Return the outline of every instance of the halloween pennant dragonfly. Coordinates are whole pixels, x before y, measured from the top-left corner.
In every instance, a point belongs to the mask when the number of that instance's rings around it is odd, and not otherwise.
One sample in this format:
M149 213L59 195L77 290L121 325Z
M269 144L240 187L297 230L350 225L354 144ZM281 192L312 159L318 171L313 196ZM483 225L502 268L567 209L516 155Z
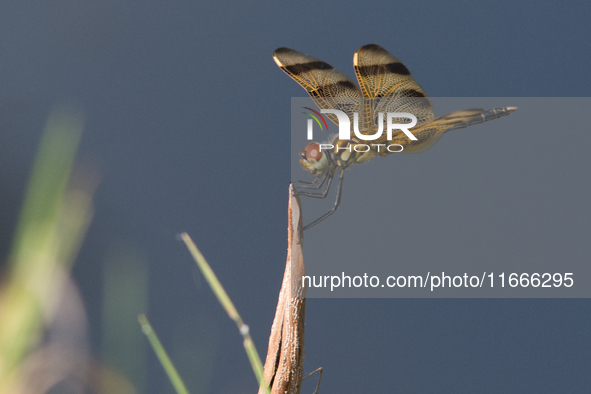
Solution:
M359 87L347 76L323 61L288 48L278 48L272 56L281 69L306 90L320 109L334 109L342 111L354 122L354 114L358 113L360 134L372 135L382 126L377 120L383 121L383 116L377 116L381 112L404 112L413 114L417 120L416 126L409 130L417 139L412 140L400 130L393 134L390 143L401 146L401 153L418 153L428 150L448 131L467 127L511 114L517 107L504 107L487 110L473 109L456 111L434 119L433 107L427 95L400 60L378 45L368 44L355 51L353 63ZM333 148L323 150L318 142L310 142L300 153L300 162L304 169L317 176L313 182L297 181L296 191L300 195L318 198L326 198L335 174L340 173L335 204L327 213L306 226L305 230L315 225L335 212L340 205L344 172L351 165L363 162L377 156L388 156L392 152L380 148L380 143L387 142L385 134L371 143L369 150L355 148L365 142L355 136L347 140L340 140L337 134L330 142ZM338 126L338 117L328 112L327 117Z

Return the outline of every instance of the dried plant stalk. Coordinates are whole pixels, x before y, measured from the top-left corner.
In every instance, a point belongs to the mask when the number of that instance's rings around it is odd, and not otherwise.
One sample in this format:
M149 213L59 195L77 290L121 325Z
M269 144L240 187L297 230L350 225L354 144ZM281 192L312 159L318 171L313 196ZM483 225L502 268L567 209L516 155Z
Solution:
M272 326L269 341L268 351L265 363L263 376L270 386L272 394L299 394L303 377L304 349L305 289L301 279L305 274L305 266L302 252L303 240L301 209L299 198L295 194L293 188L290 184L290 196L288 212L289 221L288 232L288 248L286 265L275 316ZM263 389L259 388L259 394L263 394Z

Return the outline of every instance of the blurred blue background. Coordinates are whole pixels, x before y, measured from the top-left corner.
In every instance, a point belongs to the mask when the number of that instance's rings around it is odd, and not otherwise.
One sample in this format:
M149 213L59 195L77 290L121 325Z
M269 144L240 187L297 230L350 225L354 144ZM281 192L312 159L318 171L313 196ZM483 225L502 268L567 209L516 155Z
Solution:
M95 196L95 217L73 271L88 311L94 355L108 364L116 326L105 330L106 302L126 304L126 298L111 300L105 293L105 271L112 272L113 260L129 266L130 278L145 274L149 283L147 307L120 319L126 333L141 344L141 331L132 329L137 313L146 311L192 392L225 393L256 392L257 386L234 324L229 320L200 276L177 234L187 230L212 265L249 327L263 359L285 263L287 188L290 178L290 98L303 96L303 90L278 69L271 57L274 49L284 46L318 57L353 77L352 55L362 44L378 43L400 58L431 97L584 97L590 95L590 3L549 1L429 2L243 2L68 0L45 1L7 1L0 4L0 233L1 257L6 256L40 135L51 107L61 102L76 103L87 119L78 158L97 168L102 180ZM589 300L513 299L478 300L312 299L307 304L305 373L324 366L321 392L573 392L590 392L591 306ZM150 351L145 369L113 363L145 393L170 392L169 383ZM313 392L316 382L305 382L303 392ZM122 355L132 365L139 353Z

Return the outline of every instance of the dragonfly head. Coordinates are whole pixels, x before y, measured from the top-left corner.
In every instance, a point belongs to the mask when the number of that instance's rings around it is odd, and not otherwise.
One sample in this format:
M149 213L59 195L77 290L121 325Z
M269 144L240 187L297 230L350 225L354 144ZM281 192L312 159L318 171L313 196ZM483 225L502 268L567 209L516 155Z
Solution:
M306 146L300 153L300 162L304 169L311 173L315 175L320 175L324 173L328 169L329 165L329 161L326 153L320 148L320 144L316 142L309 142Z

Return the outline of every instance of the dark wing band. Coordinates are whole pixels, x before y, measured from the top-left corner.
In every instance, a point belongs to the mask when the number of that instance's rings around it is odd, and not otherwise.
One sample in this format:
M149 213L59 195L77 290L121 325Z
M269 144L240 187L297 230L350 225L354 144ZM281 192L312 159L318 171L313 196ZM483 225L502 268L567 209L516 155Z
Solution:
M350 78L325 62L297 51L287 48L279 48L274 52L273 57L278 66L308 92L320 109L336 109L345 112L352 121L354 112L361 112L361 91ZM325 114L331 121L338 125L338 120L334 114Z

